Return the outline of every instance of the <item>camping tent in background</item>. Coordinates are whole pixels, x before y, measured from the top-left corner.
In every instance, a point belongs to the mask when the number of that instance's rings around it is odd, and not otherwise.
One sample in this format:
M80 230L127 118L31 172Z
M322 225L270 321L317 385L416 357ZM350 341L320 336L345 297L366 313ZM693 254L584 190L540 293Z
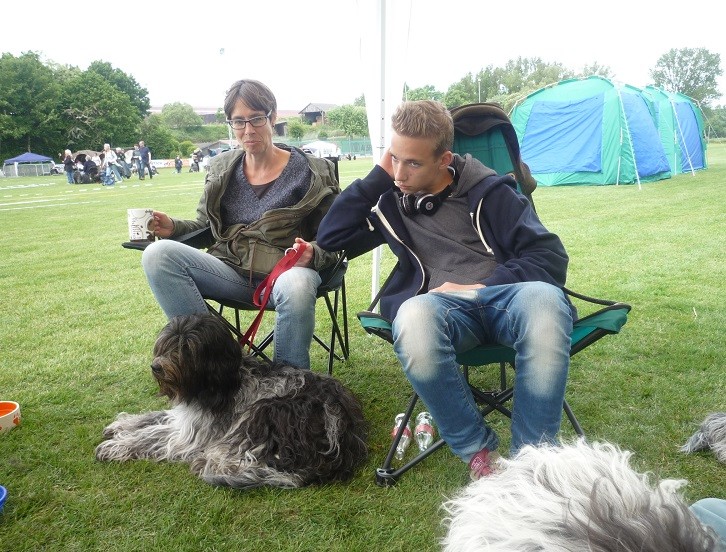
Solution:
M691 98L682 94L668 92L652 86L648 86L643 89L643 94L652 105L661 140L672 174L678 174L706 168L706 146L703 117L701 110Z
M28 152L15 157L5 160L3 164L3 171L6 176L37 176L50 174L51 170L54 165L52 158L34 153Z
M593 76L581 79L568 79L535 91L514 107L510 117L521 145L521 156L538 183L545 186L589 184L596 185L638 183L670 178L671 172L649 104L643 96L640 89L629 85L617 85L604 77Z

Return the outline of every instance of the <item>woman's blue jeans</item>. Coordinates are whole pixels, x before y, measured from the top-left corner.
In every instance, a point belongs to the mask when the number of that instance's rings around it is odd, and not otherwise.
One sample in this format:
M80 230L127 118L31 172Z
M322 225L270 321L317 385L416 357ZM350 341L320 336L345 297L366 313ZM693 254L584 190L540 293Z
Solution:
M69 184L73 184L75 183L74 176L74 171L72 170L70 171L65 171L67 178L67 183Z
M157 301L168 318L180 315L209 312L204 299L208 298L249 303L253 310L253 294L260 281L244 277L228 264L199 249L171 240L159 240L149 245L143 252L142 265L151 289ZM310 368L310 356L309 352L314 330L317 289L321 282L320 274L312 268L293 267L280 275L274 285L269 304L275 309L274 341L274 360L303 368Z
M103 184L109 186L115 184L115 179L114 174L111 168L107 167L104 171L101 179Z
M560 427L569 362L573 318L569 302L560 288L541 282L524 282L451 293L431 292L408 299L400 307L393 323L394 350L412 387L430 411L442 437L454 453L467 463L480 449L495 450L499 444L497 434L486 425L455 356L482 344L498 343L514 348L516 364L511 429L511 452L515 452L524 445L556 441Z

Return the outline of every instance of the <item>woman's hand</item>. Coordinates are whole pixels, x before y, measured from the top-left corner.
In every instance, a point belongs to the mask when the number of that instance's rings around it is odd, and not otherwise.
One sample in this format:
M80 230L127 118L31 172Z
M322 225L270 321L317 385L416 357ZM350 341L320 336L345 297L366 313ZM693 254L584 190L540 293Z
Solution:
M312 245L301 238L296 238L295 243L292 248L297 251L301 246L306 247L298 260L294 266L303 267L308 267L312 264L314 256L314 251Z
M173 234L174 228L174 224L170 217L165 213L158 211L153 211L153 229L156 237L161 238L168 238Z

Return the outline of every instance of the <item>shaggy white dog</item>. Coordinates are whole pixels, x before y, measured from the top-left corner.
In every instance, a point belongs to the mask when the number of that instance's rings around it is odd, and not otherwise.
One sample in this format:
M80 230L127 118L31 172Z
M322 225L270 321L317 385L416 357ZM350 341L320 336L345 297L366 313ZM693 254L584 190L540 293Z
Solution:
M682 452L690 453L695 451L712 450L718 460L723 463L726 463L726 412L716 412L707 416L700 426L697 432L693 434L681 448Z
M557 446L525 447L511 460L501 459L502 471L470 484L457 496L443 505L448 533L443 542L445 552L505 551L510 552L614 552L716 551L718 541L712 530L701 524L677 491L687 482L680 480L665 480L653 484L651 474L636 473L629 465L631 454L607 443L588 444L583 440L570 445Z

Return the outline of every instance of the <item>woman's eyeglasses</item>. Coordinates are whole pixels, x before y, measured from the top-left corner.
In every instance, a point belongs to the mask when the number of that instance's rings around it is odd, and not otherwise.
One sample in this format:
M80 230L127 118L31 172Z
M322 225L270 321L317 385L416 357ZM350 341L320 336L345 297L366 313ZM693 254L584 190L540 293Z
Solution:
M270 110L266 115L254 117L249 119L227 119L226 121L230 126L232 128L236 130L241 130L245 128L247 123L256 128L263 127L266 123L271 114Z

